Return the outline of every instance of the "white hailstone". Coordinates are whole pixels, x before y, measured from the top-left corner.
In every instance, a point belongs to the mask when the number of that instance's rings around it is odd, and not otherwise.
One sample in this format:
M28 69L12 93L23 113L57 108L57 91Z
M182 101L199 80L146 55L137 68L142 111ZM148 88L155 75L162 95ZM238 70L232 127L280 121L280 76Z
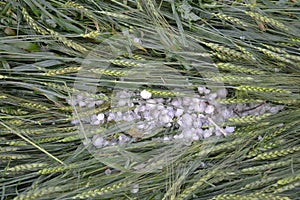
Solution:
M191 103L191 98L187 97L184 97L182 101L182 105L187 106L189 106L192 102Z
M192 138L194 134L196 131L194 128L185 128L182 132L182 133L184 137L184 138L188 139Z
M199 128L197 130L196 128L196 133L201 136L203 136L203 131L204 133L203 129Z
M206 119L206 116L205 115L200 113L200 115L199 113L197 117L200 119Z
M227 126L225 128L226 133L233 133L235 129L235 127Z
M152 113L151 115L150 111L146 111L142 113L143 118L146 120L151 120L152 118Z
M98 120L94 120L96 121L92 121L91 124L94 125L99 125L101 122Z
M152 111L151 112L151 118L157 119L161 114L162 114L160 110L154 110Z
M91 122L91 118L89 117L83 117L85 118L81 118L82 123L83 122L90 123Z
M227 136L227 133L218 129L215 130L215 135L218 136L223 136L221 135Z
M162 115L160 118L161 122L165 124L167 124L171 122L172 120L172 118L170 116L166 115Z
M192 116L186 113L186 115L185 113L182 117L183 125L186 127L191 127L193 122L193 120Z
M164 103L165 100L162 98L157 98L155 99L157 103Z
M152 132L149 130L154 130L158 127L162 127L157 125L159 124L158 123L160 122L155 121L151 121L147 123L147 126L149 127L145 128L149 131L145 133L147 133L148 134Z
M170 98L165 98L164 100L166 103L170 104L172 100L172 98L168 97Z
M90 120L92 121L97 120L97 115L94 114L90 116Z
M226 89L224 88L220 89L218 89L217 92L218 97L221 98L225 98L226 97L228 93Z
M197 134L193 134L192 139L194 141L198 141L200 139L198 135Z
M174 139L183 139L184 135L183 137L183 134L178 134L180 135L176 135L175 134Z
M269 109L267 108L262 108L264 107L260 108L257 108L246 112L248 116L249 115L258 115L263 114L269 111Z
M158 103L160 104L157 104L156 109L159 110L163 110L165 108L163 104L162 103Z
M279 128L284 126L284 123L281 123L276 126Z
M119 141L118 143L120 144L124 144L127 143L130 139L130 138L123 134L122 134L118 137Z
M101 137L96 137L96 139L94 139L93 144L96 148L101 148L104 144L104 139Z
M136 106L134 110L134 114L135 113L138 115L140 111L143 106Z
M178 108L175 113L176 118L177 117L180 117L184 112L184 110L180 108Z
M133 114L129 114L125 116L124 116L123 120L126 121L130 121L128 122L133 121L137 118L133 115Z
M203 120L202 122L202 126L210 126L211 125L209 121L207 120Z
M210 129L206 129L208 130L204 130L202 134L203 136L203 138L207 138L211 136L212 134L212 130Z
M144 105L142 106L137 107L138 111L139 112L143 112L147 110L147 107Z
M258 137L258 141L261 141L263 138L260 134Z
M156 108L156 106L157 102L153 99L149 99L148 101L147 99L146 109L152 109Z
M133 40L135 43L142 44L142 42L140 38L134 38Z
M195 106L192 102L189 107L188 105L187 111L190 112L194 112L195 110Z
M103 113L99 113L101 114L98 114L96 118L98 118L96 119L100 121L104 120L105 116Z
M256 113L254 113L250 114L250 111L246 111L246 112L239 113L239 116L243 116L254 115L256 116L260 114L260 112ZM263 112L262 113L263 115Z
M283 106L273 106L275 107L270 107L269 112L273 114L276 114L277 113L285 107Z
M71 123L73 125L75 125L79 123L79 120L75 119L76 120L72 120Z
M89 97L85 99L87 100L86 101L88 102L92 102L96 99Z
M205 88L204 93L206 94L208 94L212 91L210 90Z
M160 113L163 115L167 115L168 114L168 110L166 109L162 109Z
M218 93L211 93L208 95L208 99L212 100L216 99L218 95L216 94Z
M195 112L202 113L205 111L206 105L205 101L201 100L199 103L194 106L194 108Z
M170 137L166 136L164 136L163 141L170 141Z
M132 108L133 106L134 108L134 103L130 101L128 102L128 106Z
M200 99L195 97L194 96L191 100L193 103L198 104L200 101Z
M122 111L121 113L120 111L116 113L116 116L115 121L119 121L123 120L123 116Z
M215 106L209 105L208 105L205 110L205 113L208 114L212 114L213 113L215 108L213 107Z
M80 107L83 107L87 105L87 103L83 101L79 101L79 103L78 103Z
M166 109L169 111L174 111L174 107L169 105L169 102L166 106Z
M91 140L89 139L85 139L83 142L84 147L85 146L88 146L91 142Z
M201 108L199 103L194 105L193 106L193 110L196 112L203 112L203 110Z
M115 119L115 114L113 113L109 113L107 119L107 121L111 121Z
M201 120L197 119L196 118L193 122L193 127L197 128L202 126L202 124Z
M110 168L106 169L104 173L107 175L109 175L113 172L109 169Z
M83 100L83 96L81 95L77 95L77 99L79 100Z
M234 116L233 110L225 109L220 112L220 113L225 119L230 118Z
M115 96L120 98L124 98L128 97L128 95L127 91L117 91L115 94Z
M180 118L177 120L177 124L180 126L182 126L183 125L182 118Z
M136 128L140 130L144 130L147 125L146 126L146 122L143 122L141 121L137 123Z
M172 118L174 118L175 115L174 110L168 110L168 111L167 115Z
M129 99L119 99L118 103L117 101L117 106L120 107L125 106L127 104L128 100Z
M135 194L138 193L139 189L139 185L137 184L135 184L131 190L131 193Z
M172 125L172 123L168 123L163 126L167 127L171 127Z
M244 110L246 108L245 104L238 104L237 106L236 104L235 110L239 112L240 111Z
M76 100L72 99L67 99L67 103L72 106L75 106L77 104Z
M182 103L181 102L180 100L174 100L171 102L171 106L172 105L175 107L180 107Z
M144 99L150 99L152 95L149 91L143 90L142 92L141 90L140 96Z
M225 121L223 116L219 115L221 114L218 114L214 115L215 120L214 118L214 121L217 123L221 123Z
M200 86L199 88L198 86L198 92L199 94L203 94L205 90L205 88Z
M104 103L104 101L102 100L99 100L95 101L95 103L96 105L100 105Z
M133 111L131 111L131 116L135 119L140 119L142 117Z
M87 105L88 108L91 108L95 106L95 102L93 100L91 103L90 101Z
M105 140L103 144L103 147L110 146L111 145L110 141L106 140Z
M200 166L203 168L207 167L207 164L204 162L200 162Z

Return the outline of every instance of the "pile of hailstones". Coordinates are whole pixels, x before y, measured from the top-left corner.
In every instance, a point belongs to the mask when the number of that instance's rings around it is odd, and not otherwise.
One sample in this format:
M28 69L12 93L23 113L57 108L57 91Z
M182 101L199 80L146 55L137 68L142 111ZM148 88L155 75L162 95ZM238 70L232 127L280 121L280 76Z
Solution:
M126 111L97 113L91 116L80 119L82 123L94 125L101 125L105 123L112 122L118 123L125 122L132 122L133 129L144 136L151 133L158 128L173 128L178 130L177 135L166 135L160 138L155 138L165 141L178 140L182 140L189 144L194 141L210 137L214 135L218 136L227 135L235 131L235 126L219 127L217 124L224 122L229 118L240 116L253 115L260 115L266 113L276 113L282 109L282 106L273 106L266 104L261 105L252 103L248 104L227 105L218 103L218 99L226 98L227 94L227 90L223 88L213 92L205 87L199 87L197 96L191 97L159 98L152 98L152 94L145 90L137 92L123 90L115 93L114 99L118 99L111 104L111 108L126 107L132 108ZM102 136L98 135L94 135L92 139L93 145L98 148L112 145L125 144L132 140L135 136L132 134L120 134L118 139L109 140ZM100 106L104 101L78 95L74 98L67 101L70 105L88 108L92 108L95 106ZM73 120L71 124L78 124L79 120Z

